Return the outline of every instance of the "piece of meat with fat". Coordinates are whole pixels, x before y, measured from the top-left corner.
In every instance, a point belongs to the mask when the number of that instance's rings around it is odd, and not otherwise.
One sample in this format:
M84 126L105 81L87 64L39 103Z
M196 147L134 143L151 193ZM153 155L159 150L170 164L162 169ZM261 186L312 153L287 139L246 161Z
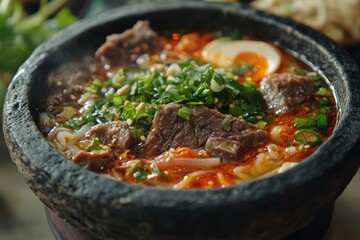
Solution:
M152 30L149 25L149 21L138 21L132 28L127 30L120 34L113 34L108 36L105 43L96 51L95 56L102 61L110 63L112 65L117 65L133 63L138 59L138 57L144 54L151 54L157 52L161 50L161 43L157 33Z
M58 114L62 111L64 107L71 106L76 108L80 108L81 106L77 101L80 97L83 92L84 88L91 80L91 75L94 73L91 71L92 65L95 70L97 63L92 57L87 56L78 61L74 61L63 66L57 69L50 73L47 82L48 87L50 91L45 103L45 106L48 112L54 115Z
M127 124L121 121L116 121L109 123L101 123L94 126L89 130L85 134L85 139L92 139L96 137L104 144L111 148L98 151L94 151L88 152L84 151L80 151L73 157L73 161L77 164L89 170L99 172L103 171L108 169L109 165L114 159L114 151L118 151L122 152L128 149L132 146L133 142L129 127Z
M182 147L189 147L195 149L204 148L213 156L231 160L238 160L247 152L265 145L269 138L268 133L245 121L245 120L236 118L229 115L225 115L216 110L201 106L193 109L191 118L188 121L178 116L178 111L183 106L175 104L167 104L159 109L154 118L153 123L153 129L149 134L146 141L141 149L142 154L149 156L155 156L171 148ZM229 131L223 129L224 124L231 124Z
M87 169L91 171L100 172L105 171L109 168L109 164L113 161L114 156L112 151L110 150L104 150L100 151L92 152L80 151L72 158L73 162L82 167Z
M133 139L129 127L125 122L119 121L108 123L101 123L94 126L84 134L86 139L91 139L95 137L99 138L102 143L113 149L120 151L124 151L130 148L133 143Z
M299 109L301 105L311 100L315 96L316 90L314 81L310 77L290 74L291 73L282 73L278 74L272 74L267 76L261 81L260 86L260 90L262 93L269 109L270 110L275 112L275 114L279 114L296 113Z
M242 156L244 152L264 146L267 142L269 138L268 133L264 131L259 129L255 125L250 124L243 120L236 119L236 121L232 120L232 126L231 131L217 131L212 134L208 139L206 143L205 148L211 155L216 156L227 159L237 159Z

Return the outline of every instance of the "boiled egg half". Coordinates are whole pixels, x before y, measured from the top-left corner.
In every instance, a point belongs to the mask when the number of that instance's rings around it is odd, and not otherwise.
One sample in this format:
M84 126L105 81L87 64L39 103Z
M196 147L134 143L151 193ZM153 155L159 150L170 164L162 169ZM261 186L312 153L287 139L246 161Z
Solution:
M267 43L262 41L240 40L232 40L228 38L219 38L208 43L204 48L202 52L202 56L205 61L212 63L219 67L236 67L240 64L248 64L252 66L252 71L248 76L254 81L261 80L265 76L276 71L281 63L281 58L280 51L273 46Z

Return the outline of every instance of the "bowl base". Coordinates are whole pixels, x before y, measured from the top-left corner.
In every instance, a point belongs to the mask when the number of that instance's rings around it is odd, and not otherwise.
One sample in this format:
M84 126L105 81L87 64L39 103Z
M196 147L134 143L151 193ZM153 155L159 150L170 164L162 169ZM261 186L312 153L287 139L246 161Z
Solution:
M319 240L323 239L325 235L330 224L333 213L334 208L334 204L331 204L323 209L310 223L303 228L299 230L287 237L281 240ZM92 236L66 222L66 221L59 217L52 211L45 206L45 211L48 223L56 239L57 240L70 240L74 239L81 240L95 240Z

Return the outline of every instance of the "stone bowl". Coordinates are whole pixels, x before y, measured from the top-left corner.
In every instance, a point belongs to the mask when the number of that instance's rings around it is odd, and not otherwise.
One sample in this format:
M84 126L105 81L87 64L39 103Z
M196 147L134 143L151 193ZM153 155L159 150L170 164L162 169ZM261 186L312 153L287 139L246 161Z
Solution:
M281 239L304 227L323 211L331 206L347 185L359 167L360 111L360 72L354 61L343 49L324 36L302 25L255 10L240 4L227 5L196 2L175 2L160 5L154 4L135 5L113 10L80 22L61 32L37 49L19 70L9 88L4 105L4 135L14 163L30 187L43 203L57 215L95 239ZM154 30L161 31L181 29L235 29L263 40L273 41L295 53L303 60L319 70L332 86L337 100L338 117L333 135L319 147L317 151L297 166L282 174L221 189L176 191L129 184L113 180L108 177L90 172L74 164L53 148L40 133L34 120L47 92L45 81L50 71L70 60L95 51L109 34L125 30L141 19L149 19Z

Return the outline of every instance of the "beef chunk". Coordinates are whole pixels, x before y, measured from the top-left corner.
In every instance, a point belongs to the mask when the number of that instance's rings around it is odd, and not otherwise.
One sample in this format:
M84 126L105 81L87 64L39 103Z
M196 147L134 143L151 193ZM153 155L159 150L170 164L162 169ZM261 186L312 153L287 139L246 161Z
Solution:
M108 146L113 149L121 151L128 149L132 146L133 142L129 127L127 124L121 121L117 121L112 123L103 123L93 126L90 130L85 133L85 138L90 139L96 136L104 144Z
M149 21L138 21L133 28L129 29L124 32L120 34L113 34L107 37L106 42L96 51L95 56L103 61L108 62L113 65L118 65L131 63L135 62L137 58L141 55L146 53L150 54L159 51L161 48L161 44L157 34L149 26Z
M45 103L47 111L55 115L61 112L65 106L72 106L78 109L80 106L77 102L83 92L84 86L88 85L88 84L91 79L92 71L90 70L90 66L94 66L98 63L91 57L85 57L79 61L75 61L65 65L59 68L54 71L49 75L47 84L51 92L47 98L46 103Z
M263 94L269 109L274 111L276 114L280 114L293 113L297 112L301 104L305 103L313 98L316 92L314 81L310 78L305 76L294 75L287 73L280 74L272 74L266 77L261 81L260 86L260 90Z
M206 143L205 148L212 156L217 156L226 159L238 159L241 157L241 153L244 151L244 147L242 146L240 142L233 140L220 137L210 137Z
M80 151L74 156L72 160L77 164L80 166L92 171L99 172L106 171L109 167L109 165L112 161L113 155L112 151L108 150L102 150L104 151L90 152Z
M231 120L232 117L228 119L233 123L232 126L231 131L217 131L213 132L209 138L206 143L205 148L212 156L216 156L227 159L239 159L246 152L252 149L255 149L263 146L267 143L268 139L268 133L264 131L259 129L255 126L250 124L243 120L235 119L237 120Z
M268 139L268 133L259 129L255 126L241 119L235 118L229 115L225 115L215 110L210 109L206 107L198 107L193 110L192 117L188 120L183 119L177 114L181 106L174 104L169 104L162 107L155 115L153 122L153 129L149 134L145 143L142 147L142 154L149 156L155 156L171 148L182 147L189 147L194 149L201 148L205 148L211 155L228 159L237 160L246 152L264 145ZM228 131L222 128L226 124L230 125Z

